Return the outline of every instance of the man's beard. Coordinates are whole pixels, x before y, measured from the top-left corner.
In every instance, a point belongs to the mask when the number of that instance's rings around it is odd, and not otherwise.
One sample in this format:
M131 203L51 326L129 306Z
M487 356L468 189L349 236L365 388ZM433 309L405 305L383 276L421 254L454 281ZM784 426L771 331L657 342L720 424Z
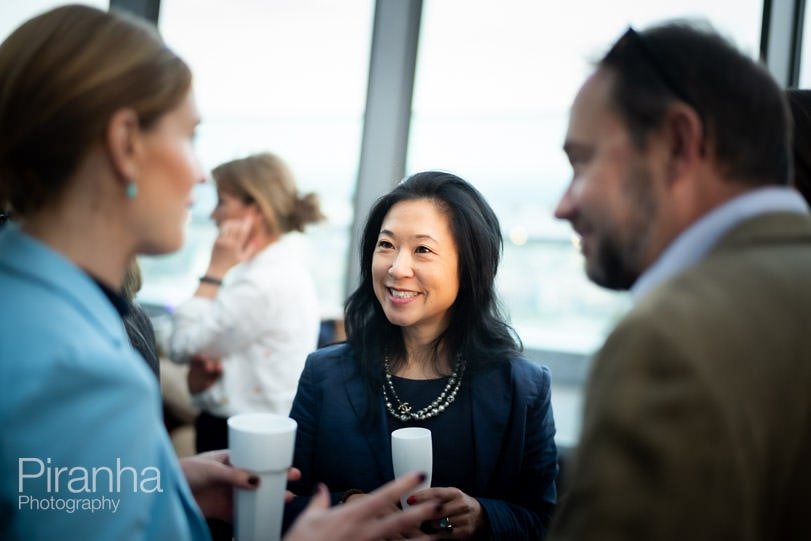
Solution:
M657 215L658 205L654 196L651 172L641 166L634 166L625 180L624 187L631 211L624 235L615 224L605 224L601 231L598 225L594 230L595 246L594 260L586 262L586 273L590 280L603 287L616 290L626 290L631 288L643 271L643 258L648 247L650 239L651 227Z
M628 290L638 279L640 272L624 257L622 248L615 238L604 235L597 243L596 261L592 264L586 263L586 271L589 279L599 286L615 290Z

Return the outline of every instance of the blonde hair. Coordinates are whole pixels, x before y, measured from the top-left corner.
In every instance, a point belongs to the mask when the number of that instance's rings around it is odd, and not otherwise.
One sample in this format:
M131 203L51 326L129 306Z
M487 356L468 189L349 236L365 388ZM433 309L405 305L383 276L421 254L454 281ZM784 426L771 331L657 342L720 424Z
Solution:
M157 119L180 104L191 87L191 73L187 65L166 46L154 28L146 23L126 14L102 11L88 6L70 5L54 9L28 21L14 31L0 46L0 199L21 215L33 212L59 197L67 181L91 145L103 139L109 118L120 108L132 108L137 114L141 128L149 129Z
M125 274L121 289L122 293L129 301L133 301L136 295L142 286L142 276L137 258L133 258L127 268Z
M218 190L242 199L246 203L256 203L272 235L281 235L290 231L303 231L307 224L324 220L317 195L312 193L299 196L292 172L278 156L270 153L261 153L221 164L211 172Z

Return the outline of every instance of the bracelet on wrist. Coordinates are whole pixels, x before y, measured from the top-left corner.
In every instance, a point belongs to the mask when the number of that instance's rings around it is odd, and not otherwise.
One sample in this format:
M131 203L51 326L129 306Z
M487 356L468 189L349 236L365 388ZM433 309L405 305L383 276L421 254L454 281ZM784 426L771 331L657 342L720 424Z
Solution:
M359 494L365 494L365 491L355 488L347 490L343 493L339 501L340 505L346 503L348 499L352 496Z
M200 276L199 281L202 283L206 283L218 286L222 286L222 279L218 278L209 275L205 275L201 277Z

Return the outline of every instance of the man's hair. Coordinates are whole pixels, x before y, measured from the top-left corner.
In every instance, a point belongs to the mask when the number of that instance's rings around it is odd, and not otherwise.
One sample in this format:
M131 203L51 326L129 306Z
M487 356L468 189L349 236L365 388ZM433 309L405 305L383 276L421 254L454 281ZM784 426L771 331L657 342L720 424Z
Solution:
M786 184L791 176L790 126L788 108L782 91L764 68L738 51L709 27L700 28L694 24L679 22L654 27L640 33L630 30L618 40L597 66L612 73L615 78L611 101L624 120L637 147L644 148L650 134L660 125L669 106L678 100L693 108L701 119L704 136L704 148L717 162L725 179L751 185Z

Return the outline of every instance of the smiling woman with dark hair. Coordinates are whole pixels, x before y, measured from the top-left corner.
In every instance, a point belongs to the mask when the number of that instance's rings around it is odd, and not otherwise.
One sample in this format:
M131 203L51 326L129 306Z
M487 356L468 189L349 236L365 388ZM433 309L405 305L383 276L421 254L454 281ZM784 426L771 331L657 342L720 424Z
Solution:
M322 481L332 487L335 501L358 497L393 478L389 432L414 425L431 429L433 444L433 487L414 494L412 502L438 497L446 507L430 524L442 536L465 538L482 535L498 539L540 539L545 535L556 499L555 483L557 461L551 405L549 372L520 357L520 344L498 309L494 283L502 248L502 237L496 215L476 189L460 178L444 172L423 172L410 177L376 202L368 217L361 243L361 282L346 304L348 343L321 350L309 356L290 415L299 423L294 464L302 470L300 494Z

